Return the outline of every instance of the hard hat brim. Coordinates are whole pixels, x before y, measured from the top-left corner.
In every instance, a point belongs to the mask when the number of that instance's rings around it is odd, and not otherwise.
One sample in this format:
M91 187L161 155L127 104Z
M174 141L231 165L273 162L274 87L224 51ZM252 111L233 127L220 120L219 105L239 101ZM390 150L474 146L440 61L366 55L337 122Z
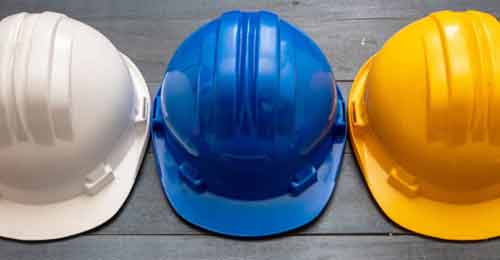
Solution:
M451 203L434 200L424 196L407 194L390 184L388 169L398 168L370 130L369 122L360 127L357 122L362 120L353 118L362 112L358 110L354 111L356 106L364 96L363 90L373 56L363 66L354 81L348 103L348 120L350 140L361 171L373 198L384 213L394 222L402 227L422 235L449 240L478 240L496 237L500 235L500 225L496 221L500 216L500 199L491 200L467 204ZM406 169L410 174L412 169Z
M258 237L278 234L298 228L310 222L320 215L327 204L334 190L343 157L347 131L343 130L343 137L334 142L327 157L317 170L317 181L301 193L295 196L288 194L273 198L253 201L247 200L237 200L224 197L206 191L201 193L194 190L184 183L178 173L178 165L165 143L165 137L160 133L156 133L153 129L152 140L157 167L163 190L170 204L179 216L188 222L209 231L230 236L243 237ZM345 113L342 95L338 92L339 102L342 107L340 115L345 120ZM156 107L160 102L154 102ZM159 95L155 96L158 101Z
M129 136L125 154L123 158L114 168L114 180L95 195L82 194L72 199L48 204L22 204L0 198L0 237L29 241L58 239L70 236L90 230L106 222L117 213L125 202L133 186L140 167L149 135L149 117L147 116L144 124L131 129ZM136 92L146 101L145 107L150 108L150 99L146 83L137 67L123 54L124 61L128 67Z

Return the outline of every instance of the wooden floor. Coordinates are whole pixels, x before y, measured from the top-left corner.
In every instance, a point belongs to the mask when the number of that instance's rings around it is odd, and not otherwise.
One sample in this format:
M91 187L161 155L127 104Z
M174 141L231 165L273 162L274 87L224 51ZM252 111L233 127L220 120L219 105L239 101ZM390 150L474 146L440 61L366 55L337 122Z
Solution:
M49 259L125 259L129 260L146 259L344 259L500 259L500 239L474 243L452 243L420 237L400 228L382 215L369 194L349 148L347 148L340 178L332 200L322 216L311 225L286 235L270 239L249 241L224 238L201 231L180 220L173 212L163 196L150 148L145 159L135 187L127 203L118 215L102 227L74 238L45 243L23 243L0 239L0 260ZM383 45L384 41L403 26L435 10L446 9L460 10L473 8L500 15L500 1L492 0L467 1L463 0L380 0L335 1L331 0L253 0L212 1L206 0L44 0L0 0L0 17L24 11L35 12L48 10L61 12L90 24L101 31L123 52L133 59L142 71L153 93L162 78L166 64L182 40L191 32L210 19L229 9L270 9L306 31L320 46L327 56L342 87L343 93L347 97L354 76L361 64Z

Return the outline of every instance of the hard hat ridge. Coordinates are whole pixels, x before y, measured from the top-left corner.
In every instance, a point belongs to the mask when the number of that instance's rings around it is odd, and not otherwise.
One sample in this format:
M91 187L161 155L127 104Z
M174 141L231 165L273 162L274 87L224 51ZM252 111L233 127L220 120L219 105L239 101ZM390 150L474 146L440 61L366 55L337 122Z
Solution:
M131 60L118 51L107 38L91 27L61 14L45 12L38 14L22 13L10 16L0 21L0 130L0 212L0 236L23 240L44 240L60 238L83 232L104 223L116 213L125 201L134 183L146 145L149 131L149 96L146 84L140 72ZM59 222L62 215L66 221Z
M494 18L475 11L470 11L459 14L447 11L430 15L431 21L433 21L439 33L437 38L430 30L424 36L424 48L428 67L427 71L428 75L427 91L429 96L428 106L429 122L429 138L434 139L440 137L451 145L458 145L472 141L483 141L490 140L494 143L499 143L497 130L500 126L495 126L496 117L489 114L491 105L496 104L493 85L497 79L493 71L495 59L492 49L494 45L492 41L492 30L488 25ZM448 105L440 106L441 102L447 102ZM471 73L462 73L466 70Z
M500 191L499 167L498 163L500 122L495 112L500 104L500 73L498 45L500 41L500 24L492 15L475 11L458 12L440 11L419 20L405 27L388 40L380 50L361 67L353 83L348 104L350 136L353 149L368 187L380 207L392 220L406 228L425 235L452 240L476 240L494 237L500 235L500 227L494 219L500 217L499 197ZM448 224L446 229L441 228L444 221Z
M4 25L10 29L7 38L2 44L2 72L0 76L1 85L4 89L6 102L1 102L0 117L2 122L1 126L6 134L0 138L0 144L12 144L18 141L32 141L38 144L47 145L52 145L56 139L67 140L72 138L71 99L71 87L69 83L71 51L71 40L55 36L59 24L66 16L59 14L47 12L40 14L28 14L24 13L5 18ZM8 26L11 22L14 26Z
M189 221L205 228L228 235L247 236L267 235L288 230L310 221L321 212L333 189L345 141L345 117L342 98L327 60L312 40L296 28L269 12L245 12L233 11L224 14L198 29L183 42L171 59L163 81L154 101L153 118L153 145L165 193L170 202L180 215ZM280 206L289 210L301 212L295 217L279 225L270 226L281 215L274 209ZM217 205L220 211L213 222L206 217L209 205ZM237 218L246 225L234 225L230 224ZM305 212L300 208L305 202L311 210ZM232 204L238 204L233 212L229 212ZM257 225L249 230L249 225Z

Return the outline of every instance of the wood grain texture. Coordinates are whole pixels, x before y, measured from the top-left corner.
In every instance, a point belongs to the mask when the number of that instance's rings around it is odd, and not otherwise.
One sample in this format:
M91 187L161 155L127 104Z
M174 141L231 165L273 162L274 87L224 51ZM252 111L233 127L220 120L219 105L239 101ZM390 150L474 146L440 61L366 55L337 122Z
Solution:
M154 19L161 18L168 18L188 20L212 18L227 10L236 9L252 10L259 9L273 10L280 13L283 17L290 18L299 17L303 19L310 19L318 17L341 19L374 18L413 18L420 17L432 11L443 9L463 10L468 9L478 9L498 14L499 9L497 1L485 0L406 0L402 1L394 0L339 0L335 1L327 0L256 0L252 1L238 0L144 0L140 1L132 0L88 0L84 1L78 0L47 0L43 1L33 0L2 0L0 4L0 14L4 15L20 11L32 11L49 10L61 12L80 18L96 17L117 18L121 17Z
M116 19L84 19L84 21L96 28L110 39L119 49L133 60L143 72L147 81L151 83L161 82L168 61L182 41L186 37L197 28L207 22L207 20L157 19L153 20L144 18L131 19L126 17ZM353 79L358 69L363 63L367 59L377 51L390 36L411 21L407 19L385 20L356 20L314 19L295 19L289 20L311 36L314 41L320 46L332 65L336 79L341 81Z
M391 35L415 19L403 17L421 17L433 10L441 9L447 6L454 9L466 9L475 6L482 10L498 13L499 4L492 1L482 1L475 4L464 1L358 1L351 3L347 1L310 1L294 5L295 1L229 1L212 2L208 1L170 1L152 0L144 2L131 0L119 1L102 1L98 0L86 1L47 1L42 3L35 1L1 0L0 11L4 15L21 11L36 11L51 10L64 12L81 20L96 28L105 35L122 51L136 62L148 82L160 82L169 59L185 37L212 18L231 8L255 9L266 8L277 12L285 19L301 28L320 46L332 65L337 80L352 80L362 63L378 50ZM359 15L359 12L388 13L382 17L371 15ZM406 10L410 15L403 15L396 10Z
M238 259L253 260L318 260L400 260L404 259L427 260L463 260L498 259L500 244L494 241L479 243L466 244L442 242L409 236L294 236L263 240L245 241L224 239L213 236L184 235L180 236L89 236L49 243L33 244L24 244L7 241L0 241L0 251L2 255L2 260L25 260L38 259L61 260L93 260L97 259L130 260L214 260L227 259L234 260Z

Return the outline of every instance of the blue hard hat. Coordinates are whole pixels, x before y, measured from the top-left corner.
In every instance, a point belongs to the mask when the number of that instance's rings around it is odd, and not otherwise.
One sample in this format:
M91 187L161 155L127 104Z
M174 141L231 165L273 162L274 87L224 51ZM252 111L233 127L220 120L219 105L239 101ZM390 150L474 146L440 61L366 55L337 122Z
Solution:
M327 204L334 188L342 159L346 138L344 102L327 60L319 48L308 36L273 13L231 11L203 26L188 37L176 51L170 62L160 89L156 94L152 116L153 146L163 189L174 210L185 220L204 229L227 235L248 237L272 235L299 227L315 219Z

